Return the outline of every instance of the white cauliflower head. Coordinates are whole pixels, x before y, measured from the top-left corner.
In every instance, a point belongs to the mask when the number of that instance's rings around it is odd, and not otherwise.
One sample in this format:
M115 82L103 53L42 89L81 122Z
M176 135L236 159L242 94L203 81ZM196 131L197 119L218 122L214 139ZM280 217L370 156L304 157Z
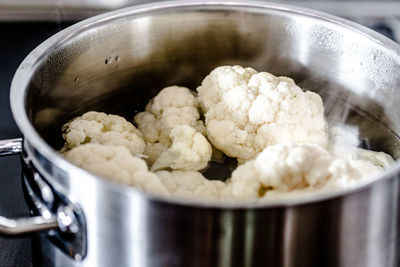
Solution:
M141 132L135 128L133 124L127 121L122 117L115 115L107 115L106 113L91 111L77 117L63 125L62 129L65 142L64 148L60 151L66 151L83 144L92 143L120 146L126 147L133 154L142 154L145 149L145 144L142 138Z
M193 171L180 171L176 170L171 172L167 171L160 171L156 173L160 180L170 193L175 196L192 198L205 199L227 199L231 198L231 187L223 182L219 181L211 180L206 179L201 173Z
M234 197L241 199L255 199L270 196L269 192L276 192L283 193L307 190L317 190L334 189L347 187L362 175L343 159L336 159L331 156L328 151L317 145L311 144L278 144L266 148L254 159L238 167L232 174L232 193Z
M326 125L322 100L318 94L311 92L303 92L301 88L296 85L292 79L285 77L277 77L269 73L263 72L258 73L253 68L244 68L240 66L223 66L215 69L206 77L197 89L202 106L205 112L207 135L214 146L232 157L236 157L242 162L253 158L266 147L284 142L307 143L319 144L325 148L327 141Z
M133 156L129 150L126 147L96 144L84 144L76 147L62 154L73 163L82 168L88 171L98 175L123 184L136 187L142 190L163 195L167 195L168 193L166 189L155 174L149 171L145 161L143 159Z
M187 125L179 125L172 129L169 136L172 141L172 145L160 155L160 156L154 163L151 169L153 171L159 170L165 168L177 169L189 171L190 170L195 171L200 170L206 167L212 155L212 147L204 136L193 128Z
M171 141L169 137L170 132L175 126L182 125L187 125L192 127L202 134L205 134L205 129L203 121L200 118L199 108L200 108L198 100L188 88L175 86L171 86L163 89L147 104L145 111L137 114L134 119L135 123L138 125L138 129L143 133L143 137L148 146L144 153L149 157L147 161L151 164L159 157L161 153L171 145Z

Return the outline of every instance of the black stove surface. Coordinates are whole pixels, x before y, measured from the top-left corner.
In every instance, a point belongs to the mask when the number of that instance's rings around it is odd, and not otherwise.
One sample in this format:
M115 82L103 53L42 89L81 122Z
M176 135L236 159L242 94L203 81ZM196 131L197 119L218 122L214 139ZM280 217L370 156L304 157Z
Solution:
M0 140L21 137L21 134L16 125L12 117L9 102L9 90L14 73L19 65L29 52L46 39L66 26L55 23L0 23L0 34L1 38L0 45ZM28 209L24 199L22 190L20 161L18 156L0 157L0 216L15 218L29 215ZM8 237L0 236L0 266L32 266L31 240L29 236L17 237Z
M9 102L9 90L11 83L12 77L18 66L28 53L43 41L55 33L67 26L69 24L49 23L38 23L0 23L0 34L1 38L0 45L0 140L20 137L21 135L12 117ZM0 157L0 216L15 217L28 216L29 214L23 195L21 184L21 170L18 156ZM32 266L32 253L31 240L29 236L8 238L0 235L0 266ZM394 32L390 24L383 22L376 22L366 25L395 40Z

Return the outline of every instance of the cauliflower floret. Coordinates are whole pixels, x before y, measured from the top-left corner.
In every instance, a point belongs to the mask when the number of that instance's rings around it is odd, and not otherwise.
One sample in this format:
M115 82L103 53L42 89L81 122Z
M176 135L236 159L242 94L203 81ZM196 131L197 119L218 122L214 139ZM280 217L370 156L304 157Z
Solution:
M193 171L160 171L156 173L160 180L170 193L175 196L195 198L202 199L226 199L231 198L231 187L228 185L220 181L210 180L206 179L201 173Z
M90 111L78 117L63 125L62 129L63 133L63 137L65 140L65 144L61 151L67 151L82 144L91 143L103 144L108 145L123 146L130 150L133 155L143 153L145 149L145 144L142 138L142 134L134 125L127 121L122 117L101 112Z
M349 163L353 168L357 169L362 173L363 177L371 176L380 172L384 170L394 163L393 158L389 155L383 152L379 152L367 150L361 148L348 146L338 145L332 144L329 149L332 155L336 157L341 158L349 162Z
M327 142L326 124L322 99L318 94L311 92L303 92L301 88L296 85L292 79L285 77L277 77L269 73L263 72L258 73L253 68L244 68L240 66L223 66L215 69L206 77L197 89L202 106L205 113L207 134L212 144L229 156L238 158L239 162L244 162L253 158L266 147L284 142L311 143L325 147Z
M362 141L360 137L359 130L357 126L348 125L342 124L343 125L330 127L329 131L330 137L330 143L327 150L335 157L341 158L349 162L353 167L361 172L363 177L371 176L384 170L394 163L393 157L383 152L377 152L363 149L358 147Z
M178 169L187 171L191 170L195 171L200 170L206 167L212 155L212 148L210 144L204 136L193 128L187 125L180 125L173 128L170 132L170 138L172 141L172 145L160 155L160 157L156 160L151 169L153 171L159 170L165 168Z
M248 199L265 198L281 193L305 191L328 190L334 190L351 186L361 177L361 173L344 160L333 158L328 151L317 145L311 144L278 144L266 148L254 159L238 167L232 174L232 193L234 197L241 199Z
M164 151L168 149L168 146L160 143L146 143L146 145L145 150L143 154L146 155L145 161L150 165L148 166L152 166L154 163L160 156Z
M171 145L171 141L169 137L170 132L175 126L182 125L188 125L194 128L200 133L205 134L205 129L203 121L200 119L199 106L198 100L188 88L175 86L171 86L165 88L159 92L157 96L152 99L147 105L145 111L137 114L134 119L139 129L143 134L144 139L147 144L144 154L148 156L147 160L150 165Z
M143 159L133 156L126 147L97 144L85 144L76 147L71 150L64 153L63 154L68 160L80 167L88 171L122 184L133 186L145 191L164 195L168 194L167 190L154 173L148 171L148 167Z

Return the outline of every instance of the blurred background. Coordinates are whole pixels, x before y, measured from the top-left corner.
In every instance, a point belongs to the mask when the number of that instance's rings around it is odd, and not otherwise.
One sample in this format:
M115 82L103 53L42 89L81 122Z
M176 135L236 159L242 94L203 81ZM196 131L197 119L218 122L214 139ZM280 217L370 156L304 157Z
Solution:
M55 22L80 20L100 13L138 4L153 2L149 0L52 0L0 0L0 19L3 21L53 21ZM311 8L323 11L340 16L358 19L373 18L386 18L399 16L400 12L400 0L381 1L363 0L308 0L304 1L298 0L292 0L282 1L276 0L268 2L277 2Z
M21 136L12 118L9 103L9 90L13 75L20 63L30 51L47 38L66 27L85 18L109 11L129 6L152 2L143 0L0 0L0 140L12 138ZM373 1L359 0L355 1L337 0L313 0L307 1L294 0L290 1L271 1L315 9L352 20L375 30L400 43L400 0L384 1ZM21 186L21 173L19 160L17 156L0 158L0 215L11 217L25 216L29 214L24 199ZM30 237L9 238L0 236L0 266L32 266L35 249L31 247Z

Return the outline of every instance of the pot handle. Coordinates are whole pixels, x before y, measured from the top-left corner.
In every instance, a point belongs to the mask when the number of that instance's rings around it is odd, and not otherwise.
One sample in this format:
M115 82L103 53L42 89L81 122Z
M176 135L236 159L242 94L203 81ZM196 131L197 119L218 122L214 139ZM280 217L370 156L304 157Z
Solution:
M44 214L44 216L39 216L11 219L4 217L0 216L0 234L15 235L28 233L54 229L58 228L58 218L49 212ZM18 154L22 152L22 138L15 138L17 139L0 140L0 156L13 155Z

